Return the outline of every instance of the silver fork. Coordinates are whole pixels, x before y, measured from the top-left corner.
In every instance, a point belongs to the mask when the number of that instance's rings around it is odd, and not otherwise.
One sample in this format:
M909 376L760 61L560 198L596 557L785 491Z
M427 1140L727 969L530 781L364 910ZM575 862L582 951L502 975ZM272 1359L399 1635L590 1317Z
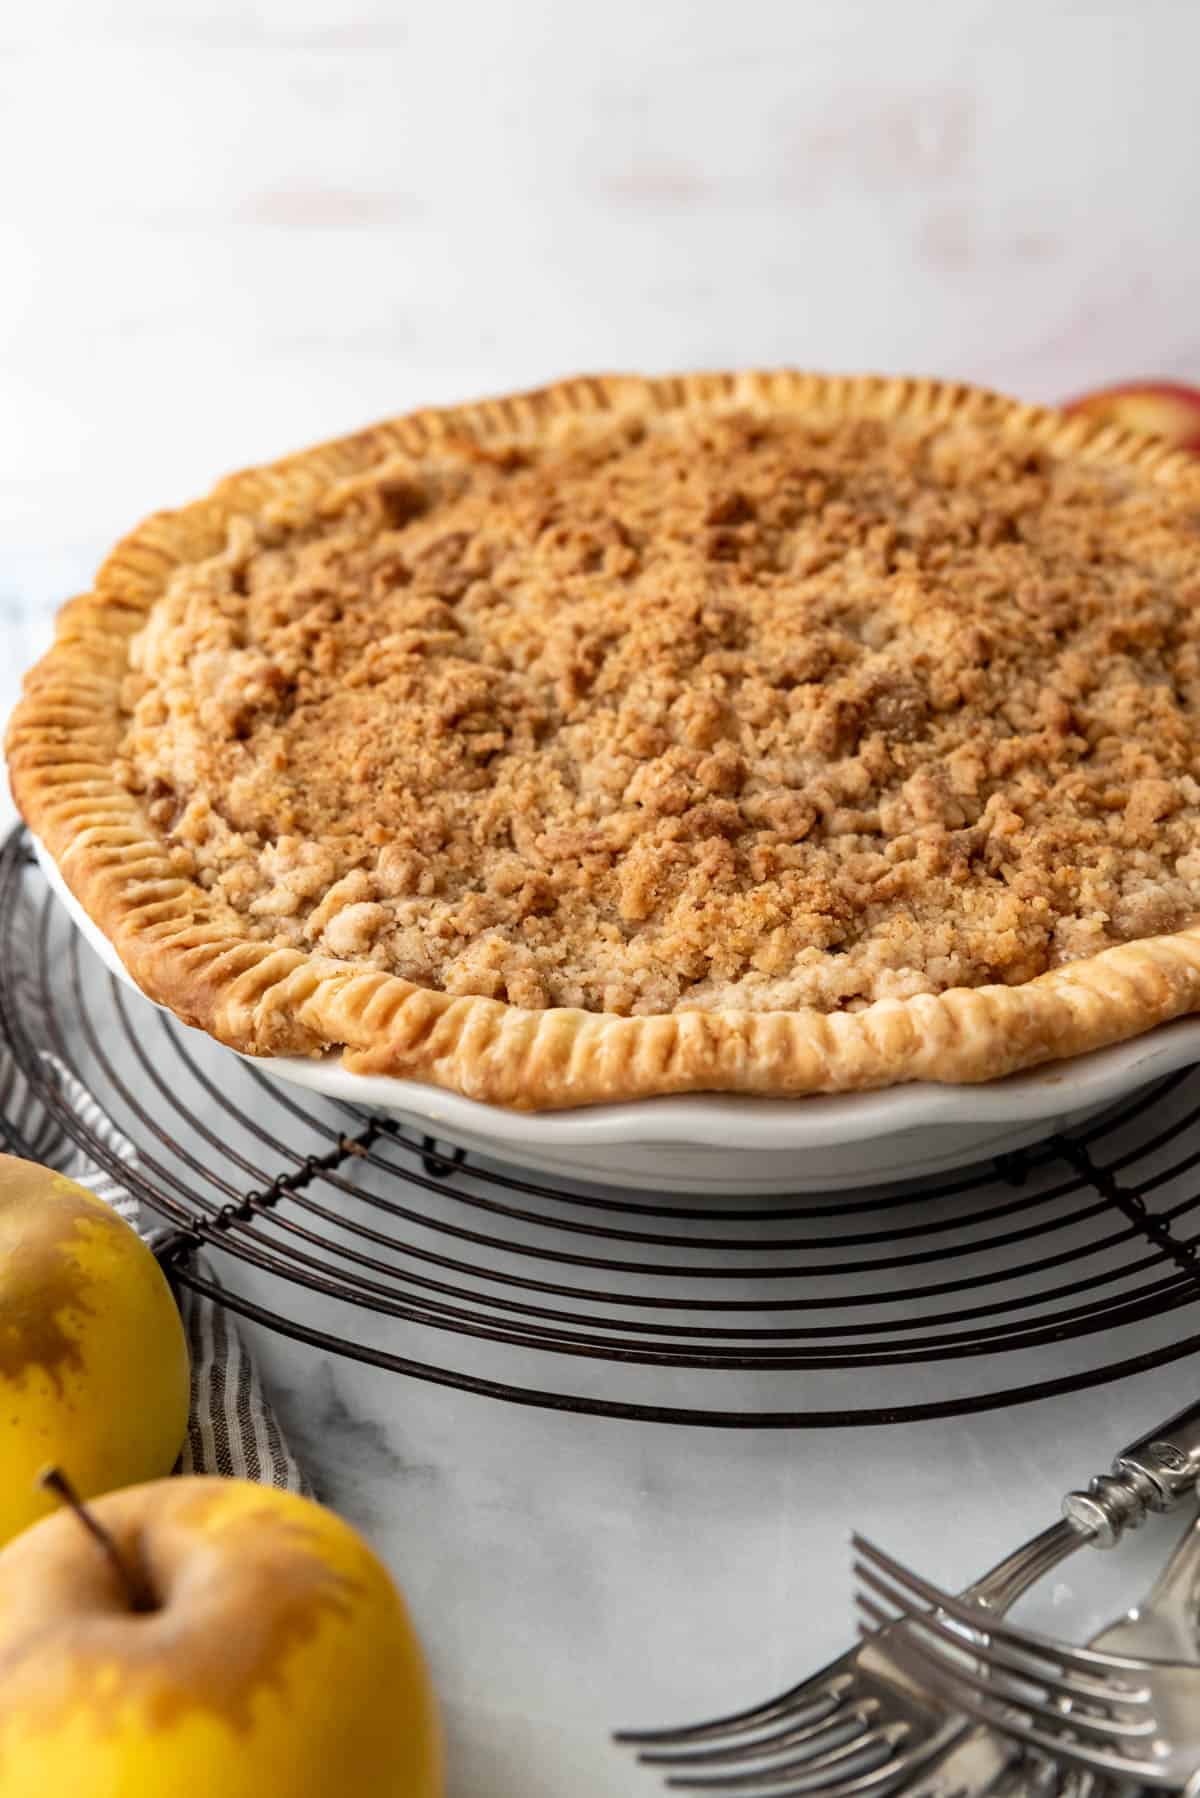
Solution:
M1042 1634L988 1618L935 1586L858 1537L859 1606L870 1623L886 1628L896 1664L942 1699L1015 1744L1059 1766L1065 1763L1101 1777L1200 1798L1200 1671L1194 1643L1196 1550L1195 1525L1147 1602L1152 1608L1168 1586L1161 1613L1144 1636L1154 1646L1183 1644L1189 1658L1152 1658L1095 1647L1073 1648ZM1126 1646L1142 1636L1137 1619L1123 1637Z
M929 1701L918 1682L893 1656L891 1629L852 1648L809 1679L760 1705L708 1722L667 1730L618 1732L616 1740L637 1749L640 1762L662 1769L670 1789L736 1793L746 1798L878 1798L928 1772L927 1798L958 1798L962 1793L984 1792L1013 1757L1007 1739L973 1727L967 1717ZM1199 1402L1130 1445L1115 1458L1112 1471L1063 1499L1064 1520L1035 1536L962 1593L958 1601L970 1614L1001 1618L1032 1585L1085 1543L1111 1548L1150 1511L1167 1511L1190 1495L1200 1471L1200 1406ZM943 1762L950 1769L946 1782L939 1775Z
M978 1720L937 1766L907 1789L913 1798L974 1798L987 1793L999 1798L1118 1798L1118 1787L1106 1776L1079 1768L1070 1769L1063 1784L1062 1769L1044 1758L1031 1758L1010 1740L998 1774L996 1747L1006 1740ZM1144 1598L1090 1638L1088 1648L1117 1655L1176 1659L1200 1665L1200 1516L1190 1522L1170 1557ZM1119 1791L1129 1798L1130 1787L1122 1781Z
M1167 1659L1200 1664L1200 1516L1189 1524L1170 1558L1144 1599L1090 1639L1087 1646L1094 1651L1153 1659ZM1101 1798L1116 1791L1107 1778L1077 1767L1058 1790L1060 1798Z
M1076 1768L1064 1786L1052 1764L1023 1758L1015 1745L977 1721L910 1789L912 1798L971 1798L992 1792L1030 1798L1044 1792L1047 1798L1101 1798L1115 1792L1106 1777L1099 1781L1090 1773ZM1200 1627L1196 1608L1200 1581L1200 1518L1192 1519L1168 1561L1143 1599L1096 1633L1088 1642L1088 1648L1113 1654L1200 1663ZM1008 1766L1014 1767L1010 1779L1002 1777Z

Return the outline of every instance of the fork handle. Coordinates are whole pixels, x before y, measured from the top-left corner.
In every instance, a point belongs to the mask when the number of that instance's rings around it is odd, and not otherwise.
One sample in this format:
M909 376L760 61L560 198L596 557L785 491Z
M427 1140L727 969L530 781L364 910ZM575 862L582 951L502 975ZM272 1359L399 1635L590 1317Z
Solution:
M1129 1528L1136 1528L1150 1511L1168 1512L1194 1491L1200 1474L1200 1401L1126 1447L1114 1460L1112 1472L1093 1479L1087 1491L1070 1492L1063 1501L1063 1516L1100 1548L1112 1548Z
M1084 1545L1113 1548L1128 1530L1137 1527L1149 1512L1169 1511L1195 1491L1200 1472L1200 1400L1123 1449L1114 1460L1111 1473L1093 1478L1088 1489L1069 1492L1063 1500L1063 1520L1047 1528L967 1588L961 1596L1001 1616L1041 1577Z
M1090 1541L1090 1537L1071 1521L1063 1520L1050 1526L1008 1556L959 1595L998 1616L1003 1616L1022 1594L1053 1568Z

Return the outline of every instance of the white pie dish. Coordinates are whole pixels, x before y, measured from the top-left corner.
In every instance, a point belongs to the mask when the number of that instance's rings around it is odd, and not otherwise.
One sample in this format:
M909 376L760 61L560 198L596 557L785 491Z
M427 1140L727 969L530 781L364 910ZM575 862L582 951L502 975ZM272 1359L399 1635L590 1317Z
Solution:
M258 1058L259 1069L320 1096L386 1112L437 1138L489 1158L558 1177L628 1186L715 1194L833 1191L938 1174L1037 1142L1180 1067L1200 1060L1200 1016L1176 1020L1126 1042L1060 1063L979 1085L908 1084L879 1091L787 1099L761 1099L724 1095L654 1098L547 1113L518 1113L490 1106L421 1082L348 1072L338 1058ZM32 838L40 868L87 942L119 979L139 991L111 944L70 891L48 853Z

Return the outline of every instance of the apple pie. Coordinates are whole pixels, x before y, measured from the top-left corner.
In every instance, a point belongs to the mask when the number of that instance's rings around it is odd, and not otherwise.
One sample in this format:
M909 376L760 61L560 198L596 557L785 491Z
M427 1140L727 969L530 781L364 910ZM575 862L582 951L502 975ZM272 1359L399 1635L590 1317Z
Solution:
M13 786L25 818L144 991L189 1022L256 1056L343 1053L349 1070L412 1077L507 1106L541 1108L698 1090L791 1095L920 1080L978 1081L1120 1040L1200 1005L1200 463L1155 441L947 383L782 373L572 380L535 393L406 417L226 480L204 501L153 516L112 552L90 592L63 608L55 645L29 676L7 738Z

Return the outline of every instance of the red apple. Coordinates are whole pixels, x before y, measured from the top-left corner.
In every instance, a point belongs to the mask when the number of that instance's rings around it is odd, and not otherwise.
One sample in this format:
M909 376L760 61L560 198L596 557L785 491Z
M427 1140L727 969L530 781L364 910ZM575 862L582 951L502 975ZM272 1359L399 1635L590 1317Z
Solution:
M1200 453L1200 388L1174 383L1146 380L1125 383L1085 394L1069 402L1063 409L1069 413L1081 415L1100 423L1109 423L1160 438L1177 448Z

